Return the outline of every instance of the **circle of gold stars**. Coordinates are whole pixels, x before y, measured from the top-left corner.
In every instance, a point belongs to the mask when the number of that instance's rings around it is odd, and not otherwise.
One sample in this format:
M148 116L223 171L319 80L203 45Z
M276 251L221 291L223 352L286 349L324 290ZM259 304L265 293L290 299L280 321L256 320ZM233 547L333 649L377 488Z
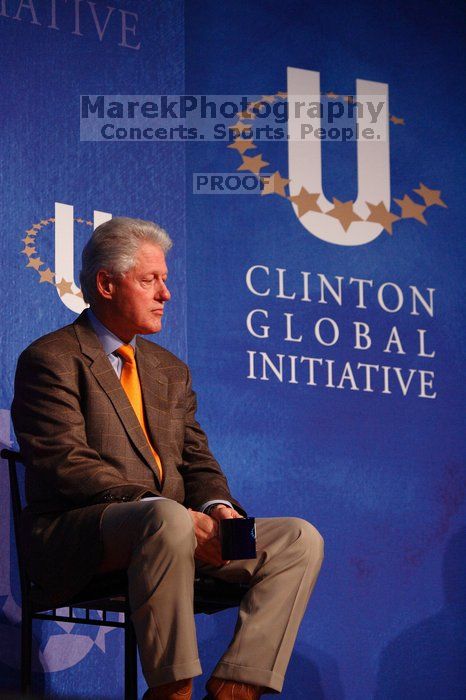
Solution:
M57 283L55 276L55 272L49 267L42 268L46 264L40 257L36 249L37 242L39 231L55 223L55 218L50 217L46 219L42 219L25 231L26 236L20 240L25 244L21 253L25 255L29 259L25 267L35 269L39 276L39 283L49 283L56 287L61 297L67 293L73 294L75 296L82 298L81 290L74 292L72 289L72 282L63 278ZM92 228L94 222L77 217L73 220L78 223L83 223Z
M259 176L263 185L261 196L275 195L291 201L297 210L298 219L310 211L327 214L339 220L346 233L353 221L364 221L353 209L354 201L342 202L333 197L333 208L324 213L317 202L322 193L310 193L303 186L297 195L291 196L286 190L291 180L283 177L278 170L269 176L261 176L260 171L271 163L264 160L260 152L247 156L246 151L256 150L257 146L251 137L242 137L252 126L252 122L256 116L255 110L259 110L263 103L273 104L277 99L285 99L288 94L284 92L278 92L274 95L263 95L261 99L247 104L247 110L238 112L238 122L228 128L239 132L234 141L226 147L236 151L241 157L241 164L237 167L237 171L247 171ZM388 234L393 235L393 224L403 219L414 219L427 226L424 214L427 208L435 205L448 208L441 196L441 191L428 188L425 184L420 183L418 188L413 190L424 203L415 202L407 193L402 199L392 199L401 208L398 215L387 209L383 201L377 204L366 202L371 214L364 220L380 224ZM403 118L390 115L389 120L395 125L406 125ZM329 99L337 99L339 95L331 91L325 94ZM352 102L353 96L342 96L346 102Z

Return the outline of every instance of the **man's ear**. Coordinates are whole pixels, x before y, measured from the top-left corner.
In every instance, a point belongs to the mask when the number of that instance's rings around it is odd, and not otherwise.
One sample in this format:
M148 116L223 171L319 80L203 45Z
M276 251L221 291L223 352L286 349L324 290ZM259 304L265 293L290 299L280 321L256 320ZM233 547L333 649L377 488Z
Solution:
M97 272L96 279L96 287L99 294L105 299L110 300L113 298L115 291L115 284L114 277L104 269L102 269Z

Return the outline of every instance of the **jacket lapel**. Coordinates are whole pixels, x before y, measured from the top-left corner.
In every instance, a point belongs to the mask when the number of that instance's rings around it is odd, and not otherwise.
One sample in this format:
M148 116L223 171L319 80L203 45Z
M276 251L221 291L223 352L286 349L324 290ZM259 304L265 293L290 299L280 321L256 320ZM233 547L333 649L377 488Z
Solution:
M123 425L132 444L141 457L153 472L160 485L158 468L138 419L116 374L104 351L100 342L86 316L86 312L83 312L74 323L75 330L83 353L91 360L90 369L102 389L107 395L112 404L119 419Z
M136 360L141 386L146 416L147 428L152 443L159 455L163 469L166 462L166 446L161 437L168 428L168 413L161 408L167 406L168 392L168 381L166 375L161 371L159 361L152 352L148 352L146 346L137 339L137 345Z

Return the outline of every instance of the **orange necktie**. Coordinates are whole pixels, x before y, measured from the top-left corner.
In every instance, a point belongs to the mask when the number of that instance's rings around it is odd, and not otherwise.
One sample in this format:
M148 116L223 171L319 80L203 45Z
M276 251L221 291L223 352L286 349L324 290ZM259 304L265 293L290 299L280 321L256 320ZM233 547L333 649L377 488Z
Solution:
M141 387L135 360L134 349L131 345L122 345L116 351L123 361L121 376L120 378L122 386L131 404L141 426L158 467L160 476L160 480L162 480L162 464L159 456L151 443L147 430L143 406Z

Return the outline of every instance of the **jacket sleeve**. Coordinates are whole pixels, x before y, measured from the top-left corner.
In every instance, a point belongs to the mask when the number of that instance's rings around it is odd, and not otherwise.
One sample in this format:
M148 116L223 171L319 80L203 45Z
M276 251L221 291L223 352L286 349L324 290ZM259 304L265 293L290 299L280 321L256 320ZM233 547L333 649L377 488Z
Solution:
M180 469L184 480L186 497L185 504L195 510L200 510L205 503L212 500L228 500L241 514L247 515L242 507L231 495L226 478L219 465L210 451L207 438L196 419L196 412L197 404L196 395L192 388L191 374L187 369L185 433L182 465Z
M97 452L87 444L85 419L80 406L80 395L76 372L68 358L53 357L34 345L25 350L19 358L16 372L14 396L12 407L12 420L24 463L27 469L27 479L40 481L42 488L64 499L73 507L116 501L136 500L145 495L154 495L146 486L128 481L117 469L102 460Z

